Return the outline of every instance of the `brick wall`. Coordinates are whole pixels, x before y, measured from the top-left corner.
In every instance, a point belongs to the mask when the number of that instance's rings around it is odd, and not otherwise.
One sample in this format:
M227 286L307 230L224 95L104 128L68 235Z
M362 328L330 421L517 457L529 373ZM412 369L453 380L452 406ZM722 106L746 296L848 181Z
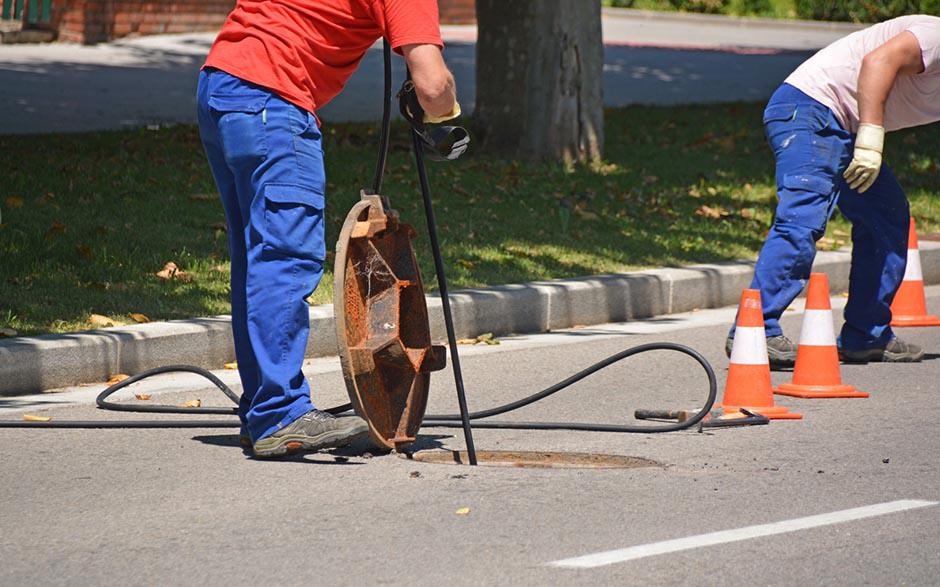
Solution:
M236 0L55 0L52 22L45 26L56 30L60 41L84 43L95 43L132 34L159 34L218 30ZM441 22L445 24L463 24L475 22L475 0L439 0Z
M475 0L438 0L440 13L440 19L442 24L476 24L475 5Z

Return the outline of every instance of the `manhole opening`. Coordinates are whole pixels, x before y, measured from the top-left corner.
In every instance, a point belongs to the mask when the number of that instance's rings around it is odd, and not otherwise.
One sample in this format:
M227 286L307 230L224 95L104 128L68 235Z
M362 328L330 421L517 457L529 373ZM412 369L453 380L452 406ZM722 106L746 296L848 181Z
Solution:
M607 469L615 468L622 469L652 467L661 467L662 463L641 457L588 453L553 452L537 451L476 451L478 465L526 468L584 468ZM466 451L453 451L435 450L412 453L408 458L421 462L436 464L469 465L469 459Z

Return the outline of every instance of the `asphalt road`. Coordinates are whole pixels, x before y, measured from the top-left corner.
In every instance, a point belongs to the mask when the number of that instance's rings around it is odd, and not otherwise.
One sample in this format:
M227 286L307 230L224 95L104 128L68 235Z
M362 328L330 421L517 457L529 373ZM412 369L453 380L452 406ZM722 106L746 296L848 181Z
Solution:
M930 351L924 364L843 366L843 380L871 393L870 400L777 400L806 417L748 429L628 435L577 432L475 431L477 450L579 451L641 457L659 462L655 467L604 470L500 468L426 464L387 454L366 458L363 447L275 462L252 460L238 447L234 429L114 431L0 429L0 584L357 584L436 585L444 584L935 585L940 567L940 488L937 383L940 378L940 330L906 329L902 335ZM714 364L723 389L727 365L721 348L733 308L505 340L497 347L461 347L471 408L482 409L552 383L585 365L628 346L661 339L688 344L704 352ZM626 361L509 418L623 422L635 408L691 407L705 390L690 361L659 353ZM19 419L23 411L57 418L125 418L129 415L99 413L84 400L91 388L49 396L1 400L0 418ZM311 361L316 401L323 405L343 400L342 382L333 360ZM459 431L426 428L418 442L421 450L462 447ZM453 387L446 372L434 375L431 411L454 410ZM224 403L198 385L178 393L155 393L154 401L173 403L194 398ZM578 568L552 565L557 561L631 547L645 547L587 560L601 566ZM801 315L794 310L783 320L788 333L797 337ZM940 311L940 287L929 288L929 306ZM773 373L775 383L788 381L789 373ZM854 510L886 503L886 511Z
M138 38L92 47L68 45L0 46L0 134L67 132L141 127L149 124L195 123L195 90L198 73L215 35L203 33ZM635 104L690 104L765 100L792 70L812 53L808 50L774 50L751 52L720 48L696 49L608 44L605 48L603 90L607 107ZM317 112L324 122L381 120L382 62L380 47L371 49L341 95ZM464 111L472 112L476 91L474 41L449 40L445 58L454 73ZM396 87L404 77L403 61L395 58Z

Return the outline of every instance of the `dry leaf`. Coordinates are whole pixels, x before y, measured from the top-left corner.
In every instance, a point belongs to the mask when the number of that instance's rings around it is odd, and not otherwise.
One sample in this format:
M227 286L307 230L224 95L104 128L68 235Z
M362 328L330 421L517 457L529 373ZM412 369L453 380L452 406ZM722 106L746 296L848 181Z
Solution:
M213 194L208 194L202 193L204 194L193 194L187 197L191 201L216 201L217 196Z
M129 376L125 374L114 374L106 383L109 385L113 385L125 380L129 378Z
M468 515L471 511L469 507L461 507L455 511L456 516L457 515L464 516Z
M147 323L151 321L148 316L140 313L131 313L130 316L136 323Z
M96 327L111 327L120 324L109 317L101 315L97 314L91 314L88 319L88 323Z
M191 275L179 269L179 267L172 261L165 264L162 270L158 271L155 275L162 280L172 280L174 279L182 281L187 281L191 279Z
M478 343L479 341L475 338L463 338L465 339L460 339L456 340L457 344L468 345L473 345Z
M23 205L23 201L21 197L15 196L11 196L5 199L5 205L11 209L21 208Z
M51 225L46 234L46 238L52 238L59 235L64 234L68 226L63 223L56 221Z
M231 362L229 363L225 363L224 365L224 369L229 370L237 370L238 368L238 363L236 362Z
M151 399L151 395L149 394L144 394L140 393L142 394L135 394L135 398L138 400L143 401L147 401Z
M93 252L91 248L86 245L80 244L75 245L75 250L82 256L87 259L91 259L93 256Z
M48 422L52 420L52 418L47 416L37 416L28 414L24 414L22 418L24 421L37 422Z
M0 328L0 337L13 337L18 336L18 331L10 328Z
M701 205L695 212L696 216L718 219L730 216L730 212L724 208L718 207L712 207L705 205Z
M192 408L197 408L201 407L201 399L196 399L194 400L189 400L180 405L179 407Z

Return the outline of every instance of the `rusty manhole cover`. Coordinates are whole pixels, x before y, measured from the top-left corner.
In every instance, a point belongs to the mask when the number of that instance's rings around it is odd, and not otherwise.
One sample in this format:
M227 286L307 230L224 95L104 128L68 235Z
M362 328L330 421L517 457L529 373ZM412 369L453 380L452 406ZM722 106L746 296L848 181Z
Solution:
M594 468L598 469L660 467L662 463L639 457L602 454L534 451L476 451L477 463L482 466L496 466L530 468ZM451 451L433 450L413 453L407 457L420 462L453 465L468 464L467 451Z

